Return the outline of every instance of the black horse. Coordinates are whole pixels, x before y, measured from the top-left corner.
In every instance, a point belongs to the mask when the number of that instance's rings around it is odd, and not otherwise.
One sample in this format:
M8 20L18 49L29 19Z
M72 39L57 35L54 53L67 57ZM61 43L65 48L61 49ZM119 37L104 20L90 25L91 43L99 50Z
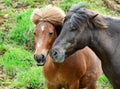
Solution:
M50 52L51 55L56 62L61 63L65 58L63 57L67 57L71 55L76 52L76 51L85 47L86 46L90 47L97 55L101 60L102 64L102 67L105 74L115 89L120 89L120 19L118 18L116 18L104 16L95 12L84 8L79 5L74 5L67 14L65 18L62 30L59 36L54 43Z

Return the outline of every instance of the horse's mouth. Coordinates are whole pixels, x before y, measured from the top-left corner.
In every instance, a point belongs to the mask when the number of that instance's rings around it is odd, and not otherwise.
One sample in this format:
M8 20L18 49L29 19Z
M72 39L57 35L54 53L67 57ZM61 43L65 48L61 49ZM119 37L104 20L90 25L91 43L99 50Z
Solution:
M37 66L44 66L45 63L36 63Z

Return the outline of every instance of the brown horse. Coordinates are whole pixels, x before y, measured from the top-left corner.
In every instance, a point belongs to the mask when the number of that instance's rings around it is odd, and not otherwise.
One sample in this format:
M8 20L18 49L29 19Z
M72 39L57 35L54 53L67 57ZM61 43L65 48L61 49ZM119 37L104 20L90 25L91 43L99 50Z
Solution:
M43 11L41 10L35 10L32 15L32 20L35 24L36 26L34 31L35 37L35 44L36 42L34 58L36 61L38 66L39 65L44 65L43 70L44 75L46 79L46 82L48 89L63 89L61 88L70 89L81 89L85 88L92 89L96 89L96 82L99 77L102 73L101 67L101 63L96 55L87 47L86 48L82 50L77 52L71 56L66 59L63 63L58 63L52 59L48 53L54 41L57 37L58 36L60 31L57 30L61 30L57 28L63 25L62 24L65 15L63 13L61 9L54 6L53 6L48 6L43 8L47 8L49 7L49 10L45 9ZM46 17L44 20L40 14L48 15ZM50 16L54 16L54 20L50 19L53 18ZM37 16L40 18L36 19L36 17ZM54 21L55 23L51 22ZM47 14L48 12L49 14L49 15ZM36 20L33 19L35 18ZM49 16L49 20L48 18ZM46 19L47 17L47 21Z

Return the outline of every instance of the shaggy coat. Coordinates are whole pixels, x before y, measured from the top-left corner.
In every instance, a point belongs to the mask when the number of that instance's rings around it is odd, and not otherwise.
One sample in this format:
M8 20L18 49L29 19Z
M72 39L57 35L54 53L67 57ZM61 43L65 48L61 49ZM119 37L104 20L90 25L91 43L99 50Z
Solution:
M35 49L35 53L34 57L37 63L37 65L44 65L43 70L44 75L46 80L46 82L48 89L62 89L63 87L66 89L81 89L85 88L92 89L96 89L96 83L98 79L102 73L101 66L101 62L91 49L87 47L86 48L82 50L77 52L68 58L62 63L56 63L56 61L50 56L49 51L51 48L53 43L59 34L61 30L62 25L65 15L63 11L60 8L53 6L50 5L43 8L34 10L32 14L31 19L36 26L34 31L35 35L35 42L36 44ZM60 27L61 28L56 28L56 27Z

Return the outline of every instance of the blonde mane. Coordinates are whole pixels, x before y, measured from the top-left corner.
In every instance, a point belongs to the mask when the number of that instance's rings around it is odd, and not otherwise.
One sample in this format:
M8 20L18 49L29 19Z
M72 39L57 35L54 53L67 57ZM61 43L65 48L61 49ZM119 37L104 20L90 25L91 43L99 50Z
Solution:
M62 25L65 15L64 11L61 9L55 6L49 5L47 6L46 6L42 8L38 9L38 8L33 11L31 17L31 21L35 24L37 24L41 21L47 21L55 25Z

